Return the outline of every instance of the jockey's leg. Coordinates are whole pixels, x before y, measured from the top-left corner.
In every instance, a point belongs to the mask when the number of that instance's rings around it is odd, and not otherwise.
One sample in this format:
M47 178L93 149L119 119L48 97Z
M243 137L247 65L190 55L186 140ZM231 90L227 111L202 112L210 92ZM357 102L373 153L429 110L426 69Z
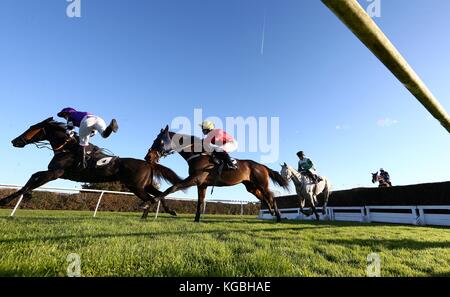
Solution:
M228 148L231 149L235 149L235 146L232 144L234 143L227 143L221 147L217 148L214 153L217 156L225 163L228 168L233 169L237 169L236 163L235 165L233 162L229 154L228 153Z
M103 138L107 138L114 132L115 134L118 130L119 129L117 121L114 118L109 125L110 126L106 126L106 124L104 120L102 118L98 117L97 116L96 122L94 126L97 131L99 131L99 132Z
M308 175L315 184L317 184L318 180L317 179L317 175L312 172L311 170L307 170L307 173Z
M93 125L94 125L95 118L93 117L88 117L83 120L80 125L79 132L79 139L80 145L77 153L80 158L81 162L82 168L86 168L87 167L86 160L86 148L89 144L90 138L91 133L94 131Z

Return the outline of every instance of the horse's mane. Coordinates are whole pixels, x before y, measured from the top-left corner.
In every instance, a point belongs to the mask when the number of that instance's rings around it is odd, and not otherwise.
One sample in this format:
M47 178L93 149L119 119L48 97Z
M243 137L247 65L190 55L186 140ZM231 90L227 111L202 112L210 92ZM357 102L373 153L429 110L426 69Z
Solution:
M202 150L199 152L204 152L203 143L203 139L200 138L196 136L178 133L173 132L169 132L170 138L171 136L172 142L175 140L178 140L174 142L176 143L178 147L174 149L178 150L185 147L189 147L189 145L193 145L194 149L194 150L198 149Z
M47 123L54 128L58 129L65 132L67 129L67 125L64 123L53 119L47 122ZM77 134L74 130L74 134L77 138L78 136L78 132Z
M184 141L185 138L191 139L191 143L201 143L202 141L202 139L196 136L192 135L184 134L173 132L169 132L169 133L171 137L175 136L182 137Z

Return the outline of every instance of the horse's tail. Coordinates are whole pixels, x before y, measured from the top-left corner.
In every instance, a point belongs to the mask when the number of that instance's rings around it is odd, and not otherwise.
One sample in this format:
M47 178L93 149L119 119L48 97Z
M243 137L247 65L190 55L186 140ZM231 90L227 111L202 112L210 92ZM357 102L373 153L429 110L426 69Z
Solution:
M272 181L277 185L281 187L286 190L289 190L289 181L281 176L281 174L265 166L269 173L269 176Z
M159 182L161 179L168 182L172 184L172 185L177 184L183 181L183 179L177 175L174 171L169 168L164 166L157 163L151 163L154 173L153 177L154 176Z
M324 196L324 206L326 206L328 202L329 198L332 193L332 187L329 181L326 177L323 177L324 181L325 179Z

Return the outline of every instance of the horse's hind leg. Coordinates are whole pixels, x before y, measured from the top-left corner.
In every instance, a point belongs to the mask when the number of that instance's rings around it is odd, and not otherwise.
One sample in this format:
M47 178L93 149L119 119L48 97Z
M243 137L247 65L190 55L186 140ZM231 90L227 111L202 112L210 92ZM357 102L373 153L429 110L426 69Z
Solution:
M248 192L252 194L264 204L266 205L269 211L272 216L275 216L275 213L273 209L271 204L265 198L261 191L256 188L251 182L247 181L248 182L243 182Z
M32 175L26 184L20 190L5 198L0 201L0 205L5 205L7 204L16 198L29 192L49 182L49 181L56 180L64 174L64 170L60 169L61 170L54 170L44 171L38 172Z
M260 189L261 192L267 200L269 205L272 205L274 211L277 219L277 222L281 222L281 214L278 208L276 201L273 196L273 194L270 190L266 188L267 189Z
M300 208L300 212L306 216L307 216L311 215L309 214L304 211L305 203L305 199L301 197L300 198L300 202L299 204Z

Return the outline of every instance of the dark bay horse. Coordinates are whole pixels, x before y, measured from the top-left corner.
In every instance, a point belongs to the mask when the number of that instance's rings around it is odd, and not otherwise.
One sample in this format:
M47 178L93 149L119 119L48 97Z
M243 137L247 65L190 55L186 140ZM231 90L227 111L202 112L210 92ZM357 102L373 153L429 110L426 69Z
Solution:
M119 181L138 197L145 202L155 203L155 196L161 196L161 192L153 186L154 179L163 179L173 184L178 184L183 181L177 174L170 169L156 163L151 163L141 160L129 158L121 158L117 157L113 158L109 164L96 168L83 168L79 166L79 156L77 155L78 139L77 134L73 137L66 134L66 129L64 124L54 121L53 118L49 118L39 123L32 126L19 136L12 141L13 147L22 148L29 144L34 144L48 141L55 155L48 166L48 170L35 173L21 189L0 201L0 205L5 205L16 198L29 193L34 189L39 187L51 181L61 178L78 182L95 183L110 182ZM165 211L173 215L177 214L166 206L164 199L160 201Z
M382 175L380 175L378 171L375 173L371 173L372 175L372 183L374 183L378 182L379 184L378 188L379 187L391 187L392 185L390 181L386 181Z
M269 188L269 180L286 189L289 187L289 182L278 173L263 165L250 160L237 160L237 170L224 169L219 174L218 166L214 161L211 156L204 152L202 139L194 136L172 133L167 125L156 138L145 159L151 163L158 162L160 157L164 157L176 151L185 159L189 166L189 176L180 183L176 183L156 198L161 198L179 190L186 189L193 186L197 186L198 194L198 199L195 222L200 222L200 212L206 193L208 186L214 186L223 187L244 184L247 190L268 206L271 214L277 217L277 222L281 222L281 216L272 193ZM146 209L143 216L146 216L148 209Z

